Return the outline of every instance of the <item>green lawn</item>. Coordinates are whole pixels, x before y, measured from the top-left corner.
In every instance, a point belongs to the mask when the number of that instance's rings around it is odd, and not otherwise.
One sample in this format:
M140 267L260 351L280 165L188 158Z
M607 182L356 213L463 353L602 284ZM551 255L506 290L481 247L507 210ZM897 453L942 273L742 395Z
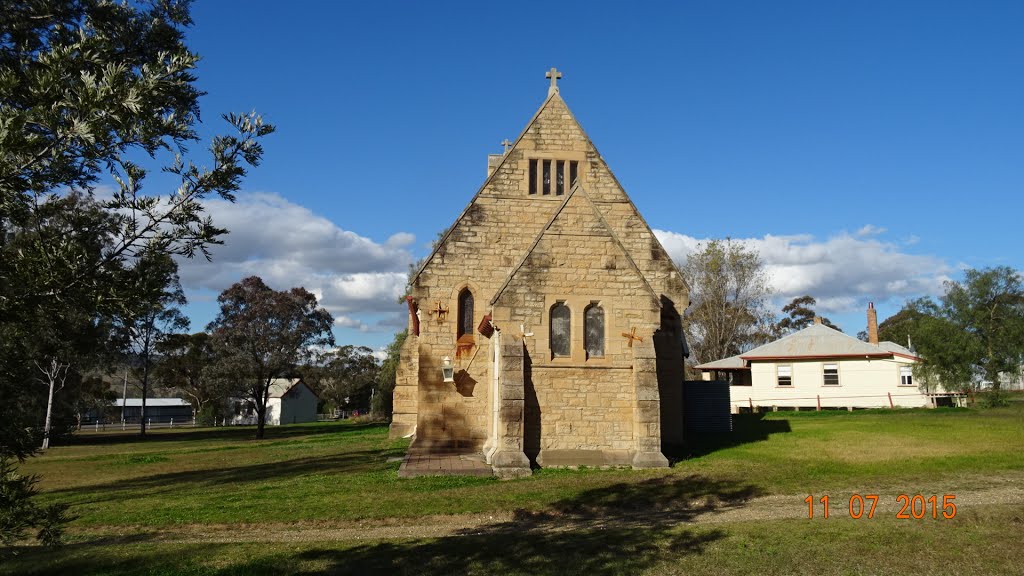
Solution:
M1024 505L967 506L953 520L896 520L891 512L855 522L844 515L850 493L956 494L961 501L979 492L1024 484L1024 403L996 410L877 411L848 413L784 412L736 418L736 430L727 442L696 442L669 470L541 470L526 479L505 482L471 478L423 478L399 481L396 473L406 442L387 440L386 426L327 423L269 428L267 440L251 441L252 428L154 431L144 442L129 434L87 434L26 463L22 471L41 474L42 500L68 502L77 518L70 529L70 545L55 553L27 546L0 568L9 573L311 573L324 570L340 573L567 573L612 574L703 572L718 566L724 572L878 573L882 572L961 573L965 565L980 573L1007 573L1017 561L1014 543L1024 536ZM331 537L293 542L273 537L294 528L331 530L444 522L443 515L485 514L472 528L440 538L408 537L397 531L384 539L339 541ZM699 513L718 508L742 511L751 497L782 495L777 501L760 498L760 516L716 524L686 523ZM800 518L805 495L831 494L843 512L826 521ZM259 542L178 541L165 535L199 533L204 525L210 530L246 530ZM781 518L764 518L769 506L778 506ZM487 513L505 518L486 523Z

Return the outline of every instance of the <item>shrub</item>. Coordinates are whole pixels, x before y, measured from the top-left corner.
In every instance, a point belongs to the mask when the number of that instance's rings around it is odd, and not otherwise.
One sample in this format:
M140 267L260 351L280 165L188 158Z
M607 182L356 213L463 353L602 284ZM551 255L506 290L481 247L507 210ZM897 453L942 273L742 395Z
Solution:
M36 537L41 543L51 546L60 544L65 524L72 519L67 514L67 505L59 504L42 507L33 502L33 498L38 492L35 486L38 481L37 477L33 475L26 476L19 474L12 460L6 457L0 457L0 544L9 546L22 538L29 529L37 529Z
M991 390L978 394L977 403L984 408L991 408L1007 406L1009 405L1009 400L1007 392L1001 390Z

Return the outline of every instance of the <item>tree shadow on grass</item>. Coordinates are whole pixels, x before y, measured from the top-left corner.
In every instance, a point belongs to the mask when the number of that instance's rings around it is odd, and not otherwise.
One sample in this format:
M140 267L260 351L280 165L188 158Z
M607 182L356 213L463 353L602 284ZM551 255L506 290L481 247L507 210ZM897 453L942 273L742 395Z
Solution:
M386 469L386 458L404 454L403 448L352 451L320 457L309 457L237 466L170 472L119 480L104 484L95 484L47 491L46 493L61 496L87 496L86 500L75 500L75 505L132 499L142 492L148 497L164 493L181 492L184 486L196 490L228 484L243 486L249 483L260 483L279 478L294 478L308 474L332 474L366 472Z
M222 576L241 574L276 574L403 575L448 576L454 574L605 575L634 574L671 563L687 555L703 554L707 546L728 536L723 529L700 526L699 515L739 508L762 492L754 485L691 476L667 475L636 482L625 482L584 491L537 511L516 511L512 520L460 530L447 537L404 541L378 541L353 547L347 542L271 545L249 550L240 556L231 550L238 544L213 543L169 544L147 541L148 535L138 535L74 544L54 552L28 548L13 568L25 574L214 574Z
M761 493L755 486L712 480L697 476L683 477L666 476L633 483L622 483L583 492L540 511L518 511L511 521L460 531L453 536L427 541L374 543L345 550L314 549L298 554L297 559L327 566L323 573L348 575L365 574L412 574L444 576L452 574L516 574L547 575L584 574L591 576L637 573L680 556L702 553L707 545L726 536L724 531L690 524L699 514L741 507L749 499Z
M732 414L732 433L691 434L687 437L686 444L670 452L665 454L672 462L676 462L687 459L701 457L716 451L744 444L768 440L771 435L791 432L791 427L788 420L775 419L765 419L765 413L754 413L750 414Z
M215 440L253 440L256 430L256 426L228 426L224 427L193 429L189 428L149 430L145 438L129 431L115 431L104 433L77 434L62 440L60 446L79 446L129 444L143 442L149 443ZM277 426L266 426L264 441L285 439L297 437L363 431L370 429L386 429L388 424L378 423L345 424L341 423L312 423L304 424Z

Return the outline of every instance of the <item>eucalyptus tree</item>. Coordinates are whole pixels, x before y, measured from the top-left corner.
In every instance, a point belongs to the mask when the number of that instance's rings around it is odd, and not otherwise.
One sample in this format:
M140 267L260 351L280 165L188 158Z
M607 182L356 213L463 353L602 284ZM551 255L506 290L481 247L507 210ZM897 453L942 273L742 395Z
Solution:
M188 329L189 321L179 309L187 303L177 273L178 266L171 256L158 252L145 252L132 269L133 298L129 306L117 316L116 327L133 380L141 394L140 435L145 435L147 424L146 402L151 388L154 370L161 345L170 337Z
M772 319L767 305L771 292L767 274L758 253L741 242L727 239L704 242L679 267L690 288L690 303L684 323L687 340L691 346L695 363L709 362L737 354L761 341Z
M1024 361L1024 281L1020 273L1007 266L965 270L963 282L947 281L940 298L922 298L909 303L903 329L912 336L913 343L924 359L920 371L950 390L973 390L982 381L988 382L998 398L1002 379L1019 377Z
M816 317L821 318L821 323L840 332L842 330L827 318L818 316L814 309L817 303L815 298L809 295L804 295L795 298L782 308L783 317L773 325L774 337L781 337L810 326Z
M161 385L187 397L192 405L198 420L205 424L210 424L217 415L216 404L230 394L230 383L218 373L215 366L217 358L214 352L211 335L202 331L192 334L170 334L156 346L160 357L156 369L157 378Z
M273 380L293 375L300 364L306 363L335 343L332 331L333 318L325 309L317 307L317 297L299 286L286 291L278 291L268 287L259 277L253 276L244 279L225 290L217 297L220 308L218 315L206 328L212 335L213 345L221 371L236 376L237 390L253 403L257 420L256 439L263 439L270 387Z
M209 157L200 164L188 158L188 146L198 140L200 90L196 85L195 70L199 57L185 45L185 29L191 24L190 1L111 2L106 0L38 0L30 2L4 1L0 7L0 187L0 343L10 343L36 331L30 322L54 311L67 311L97 321L128 311L133 299L131 283L123 282L123 273L132 268L144 252L209 257L208 246L221 242L226 230L217 227L204 210L204 200L212 196L232 201L249 166L257 165L262 155L260 139L274 130L256 114L225 115L233 131L212 138ZM0 351L0 447L22 458L30 453L22 449L42 425L29 423L22 409L35 360L14 344ZM142 188L153 168L163 169L172 181L163 194L150 194Z

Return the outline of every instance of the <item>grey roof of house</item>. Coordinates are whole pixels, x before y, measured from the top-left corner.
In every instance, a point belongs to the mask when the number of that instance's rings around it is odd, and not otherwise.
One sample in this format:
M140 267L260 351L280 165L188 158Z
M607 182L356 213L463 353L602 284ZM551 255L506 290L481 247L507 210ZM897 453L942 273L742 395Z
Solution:
M747 362L738 355L702 364L695 367L697 369L709 371L714 370L728 370L749 369Z
M878 346L881 348L890 352L917 357L917 353L905 347L890 341L881 341Z
M815 358L828 357L845 357L862 356L881 357L890 356L892 351L868 343L821 324L815 324L775 341L753 349L741 355L743 359L791 358L810 357Z
M146 398L146 407L175 407L192 406L187 400L179 398ZM113 402L115 406L119 407L123 406L128 407L141 407L142 403L142 398L128 398L126 399L120 398Z

